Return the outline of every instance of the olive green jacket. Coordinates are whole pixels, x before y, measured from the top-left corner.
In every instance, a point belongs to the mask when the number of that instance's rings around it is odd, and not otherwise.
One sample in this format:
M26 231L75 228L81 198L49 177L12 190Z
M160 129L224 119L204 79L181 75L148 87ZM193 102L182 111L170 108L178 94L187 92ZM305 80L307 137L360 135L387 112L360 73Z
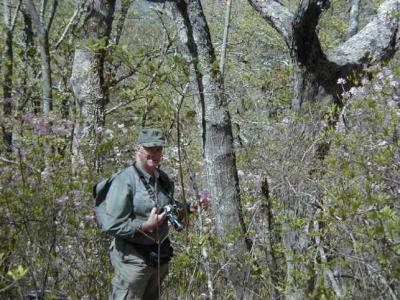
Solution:
M106 223L102 229L112 236L122 238L130 242L146 245L150 245L164 240L168 234L168 222L167 220L156 230L151 233L144 234L137 229L147 220L153 207L157 204L162 207L173 202L174 184L164 172L160 170L160 175L156 183L154 178L136 164L139 174L136 170L134 166L130 166L118 174L113 180L106 197ZM140 178L140 173L149 184L150 188L156 193L155 202L150 196L145 186Z

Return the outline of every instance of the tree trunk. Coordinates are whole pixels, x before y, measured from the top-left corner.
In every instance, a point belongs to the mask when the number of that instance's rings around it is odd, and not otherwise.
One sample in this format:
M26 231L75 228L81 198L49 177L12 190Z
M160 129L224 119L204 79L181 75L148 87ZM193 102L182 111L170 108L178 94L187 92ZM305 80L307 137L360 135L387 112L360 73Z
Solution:
M5 150L5 156L8 157L12 154L13 146L13 128L12 124L13 114L13 67L14 63L13 48L13 40L14 22L12 18L11 5L10 0L3 0L3 11L5 35L4 40L4 52L2 56L2 66L3 80L2 84L3 94L3 117L0 123L3 137L3 146L0 150L0 154ZM12 253L10 249L10 228L6 217L7 209L2 207L0 210L1 216L0 220L2 225L0 229L0 269L2 274L7 274L11 263L11 257ZM1 294L5 297L13 297L12 293L6 291ZM21 3L19 0L17 8L15 11L15 17L18 13Z
M13 82L12 84L13 70L13 33L8 23L5 27L5 39L3 59L3 100L3 115L4 117L2 126L3 136L3 144L6 151L12 151L12 127L11 123L12 111L13 99L12 90ZM4 6L4 10L5 18L9 13L6 8L9 8L9 4L7 0L5 0Z
M220 72L222 78L224 78L225 67L225 63L226 51L228 42L228 38L230 23L231 8L232 4L232 0L227 0L226 3L225 21L224 28L223 37L223 41L221 47L221 56L219 68Z
M236 299L243 299L245 295L246 286L245 279L248 274L248 267L244 266L244 256L247 251L246 242L244 235L245 229L239 194L239 188L230 115L220 74L216 66L216 60L207 23L199 0L186 2L182 1L172 4L175 20L180 30L182 41L186 46L192 62L196 88L198 90L204 117L203 127L204 157L206 165L207 180L212 199L212 203L216 217L216 229L226 251L225 256L224 269L226 277L236 292Z
M270 196L268 181L266 177L262 182L261 188L263 197L263 202L261 207L260 212L262 219L258 224L261 224L261 233L264 237L260 237L264 240L264 250L266 259L267 269L268 267L266 276L268 280L268 289L271 299L273 300L282 299L282 294L277 287L280 285L280 281L284 279L279 275L280 271L276 253L276 246L279 241L277 237L279 230L275 225L275 218L273 214L272 205L272 200Z
M114 40L114 44L118 45L124 28L124 24L127 16L128 11L132 2L132 0L122 0L121 3L121 7L119 16L116 22L116 27Z
M25 4L23 4L21 10L23 17L23 32L24 50L22 59L24 67L25 66L27 67L22 70L23 75L18 78L20 82L19 83L20 89L22 90L22 94L19 102L18 109L21 110L31 101L34 113L37 114L41 112L40 103L40 98L35 95L32 91L30 79L37 77L37 69L35 66L35 62L36 50L34 46L34 35L32 23L32 19Z
M3 90L3 122L0 123L3 134L3 143L4 149L8 152L12 151L13 141L13 133L12 122L11 120L13 116L13 104L15 103L15 99L13 99L13 67L14 63L13 48L13 36L15 20L20 8L21 1L18 1L14 17L12 17L11 4L9 0L3 0L3 12L5 33L4 44L4 53L2 58L3 78L2 88Z
M47 30L40 30L38 34L40 56L41 58L42 84L42 96L41 109L44 114L48 115L50 111L52 111L53 107L52 98L52 80L50 60L49 42L48 38L48 34Z
M42 84L42 93L41 110L44 115L48 115L53 108L52 86L52 82L51 63L49 47L49 33L52 23L58 4L58 0L53 0L50 10L47 25L45 19L45 15L46 5L43 6L39 12L38 12L36 7L32 0L27 0L26 2L29 13L33 20L35 25L38 38L38 44L41 60Z
M71 83L78 107L80 123L76 125L74 136L73 147L75 166L77 162L82 162L83 158L81 153L78 147L81 143L85 131L89 132L88 137L95 145L98 145L102 139L101 130L97 130L105 125L105 107L109 100L108 88L105 84L103 71L106 51L106 47L110 36L115 6L115 0L99 0L97 1L87 1L86 6L87 12L83 26L81 29L81 39L80 43L75 50L71 79ZM94 166L98 171L101 167L100 158L96 157L94 160ZM88 41L97 45L95 46L88 44Z

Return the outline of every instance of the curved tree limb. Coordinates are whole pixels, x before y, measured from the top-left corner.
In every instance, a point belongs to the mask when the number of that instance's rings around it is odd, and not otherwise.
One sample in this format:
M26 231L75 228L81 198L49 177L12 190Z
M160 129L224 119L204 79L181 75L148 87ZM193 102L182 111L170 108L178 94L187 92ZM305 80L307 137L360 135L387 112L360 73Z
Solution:
M400 11L400 0L387 0L379 7L377 15L360 31L336 48L328 52L327 55L329 60L339 65L349 64L347 63L355 64L374 63L391 58L399 47L400 41L399 31L400 23L399 13Z
M284 39L287 44L289 45L292 30L291 25L294 16L292 12L286 7L278 1L272 0L262 1L264 0L249 0L249 4L258 12L259 12L264 19L274 28L278 31Z
M342 91L337 84L337 78L345 78L352 74L362 76L366 66L390 59L399 47L399 0L388 0L381 4L377 14L363 29L336 48L328 51L322 49L316 30L321 14L329 5L329 1L303 0L294 14L277 1L249 0L250 5L272 26L281 34L291 51L291 56L294 63L297 67L295 85L295 98L293 102L295 107L300 107L304 101L335 102L340 105ZM350 82L346 88L351 88Z

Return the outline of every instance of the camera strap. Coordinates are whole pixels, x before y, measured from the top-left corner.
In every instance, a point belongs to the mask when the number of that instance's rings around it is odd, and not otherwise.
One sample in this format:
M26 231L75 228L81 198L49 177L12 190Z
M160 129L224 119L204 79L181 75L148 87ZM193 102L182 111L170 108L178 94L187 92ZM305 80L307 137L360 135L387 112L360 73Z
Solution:
M147 192L152 200L156 206L157 207L159 207L159 205L157 197L158 187L158 178L159 180L158 170L155 171L158 173L154 175L155 183L154 190L147 181L142 171L137 168L136 163L135 161L133 165L138 174L140 179L145 187ZM160 255L161 251L161 245L167 237L162 241L160 243L159 238L159 234L158 227L156 228L157 236L157 242L156 240L157 248L157 271L158 291L158 295L160 300L161 294L161 284L160 269L161 259ZM146 233L142 231L143 234L147 235Z
M158 205L156 197L156 191L155 187L154 190L146 179L142 171L136 166L136 161L133 165L133 166L135 169L148 194L150 198L157 207ZM155 185L157 185L157 178L155 178Z

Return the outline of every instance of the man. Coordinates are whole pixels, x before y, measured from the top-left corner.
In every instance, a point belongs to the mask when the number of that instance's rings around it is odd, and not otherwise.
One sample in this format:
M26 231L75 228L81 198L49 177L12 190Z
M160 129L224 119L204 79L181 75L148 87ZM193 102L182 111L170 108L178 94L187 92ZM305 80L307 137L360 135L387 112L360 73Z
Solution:
M174 185L167 175L158 168L162 159L162 151L165 144L165 137L162 131L156 128L145 128L140 131L136 144L135 164L124 170L114 178L106 196L107 208L107 220L108 224L106 231L115 237L110 248L111 262L115 271L112 281L112 293L109 299L144 299L148 300L159 299L160 287L162 281L168 273L168 262L173 253L168 237L168 224L166 212L161 209L174 202L173 197Z

